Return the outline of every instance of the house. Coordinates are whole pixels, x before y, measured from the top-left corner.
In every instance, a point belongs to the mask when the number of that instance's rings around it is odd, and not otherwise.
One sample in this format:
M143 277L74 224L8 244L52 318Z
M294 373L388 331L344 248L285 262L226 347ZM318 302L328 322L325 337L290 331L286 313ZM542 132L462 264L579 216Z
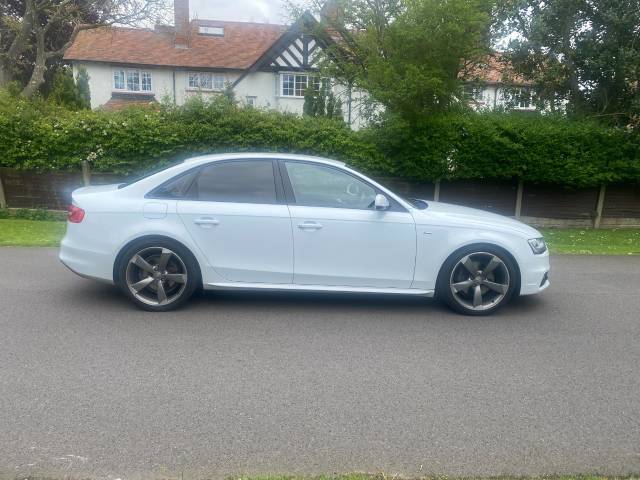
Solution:
M113 109L136 103L148 103L166 98L180 105L192 95L217 95L228 87L233 89L236 99L249 106L302 114L305 88L318 85L318 54L331 38L330 34L323 41L305 33L313 30L318 21L309 13L291 26L242 22L190 19L188 0L174 0L174 26L159 25L152 29L113 27L102 27L80 31L63 57L72 63L75 75L81 67L88 72L92 108L104 107ZM363 96L332 82L333 93L344 102L342 110L345 120L354 128L359 128L365 121L360 114L358 105ZM498 89L489 82L480 96L473 94L473 102L490 104L491 88ZM325 14L332 14L328 8Z

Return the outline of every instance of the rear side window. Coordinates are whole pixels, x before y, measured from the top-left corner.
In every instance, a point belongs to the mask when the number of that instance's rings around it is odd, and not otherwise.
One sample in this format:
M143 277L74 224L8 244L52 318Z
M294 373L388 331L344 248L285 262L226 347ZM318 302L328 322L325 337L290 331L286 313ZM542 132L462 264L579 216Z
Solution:
M275 180L273 168L273 162L266 160L250 160L248 161L222 162L210 164L202 169L200 174L193 184L189 197L203 201L222 202L277 204Z
M154 198L187 198L189 190L199 172L198 168L170 180L154 190L150 195Z

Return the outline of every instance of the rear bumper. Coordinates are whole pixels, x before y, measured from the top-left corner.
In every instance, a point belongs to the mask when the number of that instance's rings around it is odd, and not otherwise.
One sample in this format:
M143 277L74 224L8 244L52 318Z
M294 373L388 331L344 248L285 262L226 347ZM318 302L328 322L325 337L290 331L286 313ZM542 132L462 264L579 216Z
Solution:
M108 283L113 284L113 258L109 255L93 250L87 246L74 245L67 234L61 243L59 254L59 260L68 268L73 272L82 277Z
M548 251L541 255L532 255L526 263L520 265L521 273L521 282L520 295L532 295L543 291L550 286L549 276L550 266Z

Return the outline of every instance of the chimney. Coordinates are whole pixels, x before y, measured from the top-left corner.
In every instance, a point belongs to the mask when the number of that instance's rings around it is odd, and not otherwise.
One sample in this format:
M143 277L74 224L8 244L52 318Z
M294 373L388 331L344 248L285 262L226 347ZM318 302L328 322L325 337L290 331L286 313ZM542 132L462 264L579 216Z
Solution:
M187 48L188 46L190 34L189 9L189 0L174 0L174 16L175 38L175 48Z

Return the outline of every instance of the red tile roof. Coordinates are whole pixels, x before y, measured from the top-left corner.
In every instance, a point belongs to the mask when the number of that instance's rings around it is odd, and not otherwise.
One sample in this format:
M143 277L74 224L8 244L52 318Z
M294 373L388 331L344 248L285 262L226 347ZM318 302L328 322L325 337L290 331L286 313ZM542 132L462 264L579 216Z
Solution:
M477 81L489 84L499 84L504 83L516 85L531 85L531 83L519 75L514 72L512 66L501 54L496 52L488 56L485 61L468 69L467 71L462 72L461 77L468 81Z
M102 27L80 31L63 57L67 60L79 60L148 65L213 68L236 69L246 69L256 61L281 35L287 27L280 25L237 22L193 20L191 24L188 48L175 48L173 27L166 27L155 30L118 27ZM217 26L224 27L224 36L198 35L198 25Z

